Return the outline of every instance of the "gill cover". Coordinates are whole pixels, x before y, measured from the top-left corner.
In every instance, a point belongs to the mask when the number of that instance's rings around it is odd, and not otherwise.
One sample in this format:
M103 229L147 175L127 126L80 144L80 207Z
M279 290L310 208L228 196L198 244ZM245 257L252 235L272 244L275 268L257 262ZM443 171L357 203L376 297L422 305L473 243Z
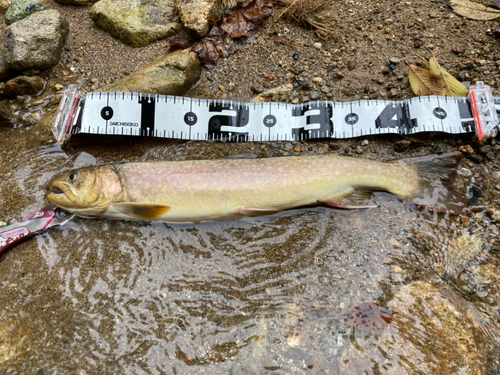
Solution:
M113 165L98 167L90 167L73 170L58 175L50 182L50 191L47 195L47 199L54 204L71 212L86 215L99 215L106 211L111 203L122 195L122 187L119 176Z

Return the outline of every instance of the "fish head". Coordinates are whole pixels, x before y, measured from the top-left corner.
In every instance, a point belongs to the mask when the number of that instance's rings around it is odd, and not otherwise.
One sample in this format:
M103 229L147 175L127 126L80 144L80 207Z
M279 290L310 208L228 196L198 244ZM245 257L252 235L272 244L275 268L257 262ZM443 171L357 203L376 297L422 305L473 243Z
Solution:
M49 191L46 198L52 203L70 212L79 214L92 216L104 213L108 208L122 193L122 185L115 166L104 166L100 167L89 167L72 170L56 175L49 184Z

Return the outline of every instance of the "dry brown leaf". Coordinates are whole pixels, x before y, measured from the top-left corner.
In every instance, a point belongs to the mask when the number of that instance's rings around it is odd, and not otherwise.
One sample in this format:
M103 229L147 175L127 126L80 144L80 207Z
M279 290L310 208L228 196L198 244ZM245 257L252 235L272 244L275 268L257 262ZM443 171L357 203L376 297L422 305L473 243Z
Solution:
M409 80L411 88L415 95L420 96L438 95L442 95L442 86L437 77L433 75L429 69L424 68L413 65L409 65Z
M440 66L434 56L432 56L429 61L428 67L432 74L438 77L442 87L442 94L440 94L444 96L459 97L463 97L468 95L468 89L448 72Z
M468 95L468 89L447 71L441 67L434 56L427 62L426 60L419 56L422 62L423 67L419 67L414 65L409 65L409 80L412 90L416 95L421 96L433 95L444 96L463 97Z
M487 21L485 20L492 20L500 17L500 11L493 8L487 7L479 3L472 2L467 0L451 0L447 3L453 10L456 13L462 16L470 19Z
M234 10L224 18L220 27L232 38L239 38L243 36L249 36L248 32L253 30L260 26L269 15L273 12L273 8L276 3L271 2L267 3L263 0L252 0L247 6L238 8Z
M225 44L225 32L216 26L214 26L208 35L200 41L194 44L192 47L193 52L197 53L199 57L200 61L205 67L209 69L213 69L217 63L218 59L223 58L229 56L230 49L229 45Z

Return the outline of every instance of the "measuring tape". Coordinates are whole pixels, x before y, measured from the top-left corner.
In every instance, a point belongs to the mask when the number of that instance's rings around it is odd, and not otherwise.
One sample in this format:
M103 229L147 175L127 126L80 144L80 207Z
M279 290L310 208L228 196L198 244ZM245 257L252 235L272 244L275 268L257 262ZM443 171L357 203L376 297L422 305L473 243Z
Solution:
M296 105L270 102L260 103L244 103L222 100L195 99L184 97L122 92L91 92L84 97L77 86L71 85L65 90L53 128L54 135L59 143L67 142L72 134L84 133L88 134L142 136L192 140L247 141L300 141L319 138L349 138L379 134L393 134L408 135L421 132L443 132L455 134L475 132L479 139L497 136L499 121L500 97L493 98L490 87L479 82L470 87L469 97L446 97L434 96L418 97L403 101L367 100L348 102L314 101Z

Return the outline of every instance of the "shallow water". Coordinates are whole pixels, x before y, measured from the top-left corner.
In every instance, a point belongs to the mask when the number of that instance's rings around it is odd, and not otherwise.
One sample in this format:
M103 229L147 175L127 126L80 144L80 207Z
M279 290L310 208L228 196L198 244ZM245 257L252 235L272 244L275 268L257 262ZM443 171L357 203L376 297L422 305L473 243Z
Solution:
M495 222L471 221L427 211L385 193L376 193L381 207L368 210L341 211L325 207L303 208L249 220L218 222L188 225L153 224L77 218L21 244L11 251L0 265L0 372L8 374L115 373L140 374L200 373L215 374L316 373L336 374L427 373L433 369L438 373L452 366L443 362L454 356L446 352L429 354L425 348L433 341L432 330L420 329L424 322L417 311L411 317L411 329L405 329L403 317L382 331L350 326L345 320L352 308L365 303L378 303L398 311L391 302L400 289L416 281L424 281L443 287L446 303L460 305L457 309L464 317L464 332L457 329L457 341L465 335L477 352L471 354L481 373L494 373L496 357L489 355L495 342L482 326L496 332L496 306L479 301L445 273L438 274L432 266L440 261L428 252L441 252L450 241L463 235L465 229L475 229L483 248L459 273L471 266L493 261L494 257L480 257L490 251L490 240L499 226ZM231 145L170 142L144 145L128 152L126 144L121 144L118 151L102 146L62 149L51 141L41 144L30 142L26 141L3 153L1 170L6 178L2 184L2 220L18 219L43 206L45 186L54 174L71 167L114 161L217 157L231 153ZM257 154L262 145L235 145L233 153ZM414 346L409 350L387 346L386 339ZM363 360L353 361L353 350L363 353L371 364L365 365ZM12 145L15 130L2 143ZM440 323L442 317L431 312L429 316ZM404 337L415 328L421 335Z

